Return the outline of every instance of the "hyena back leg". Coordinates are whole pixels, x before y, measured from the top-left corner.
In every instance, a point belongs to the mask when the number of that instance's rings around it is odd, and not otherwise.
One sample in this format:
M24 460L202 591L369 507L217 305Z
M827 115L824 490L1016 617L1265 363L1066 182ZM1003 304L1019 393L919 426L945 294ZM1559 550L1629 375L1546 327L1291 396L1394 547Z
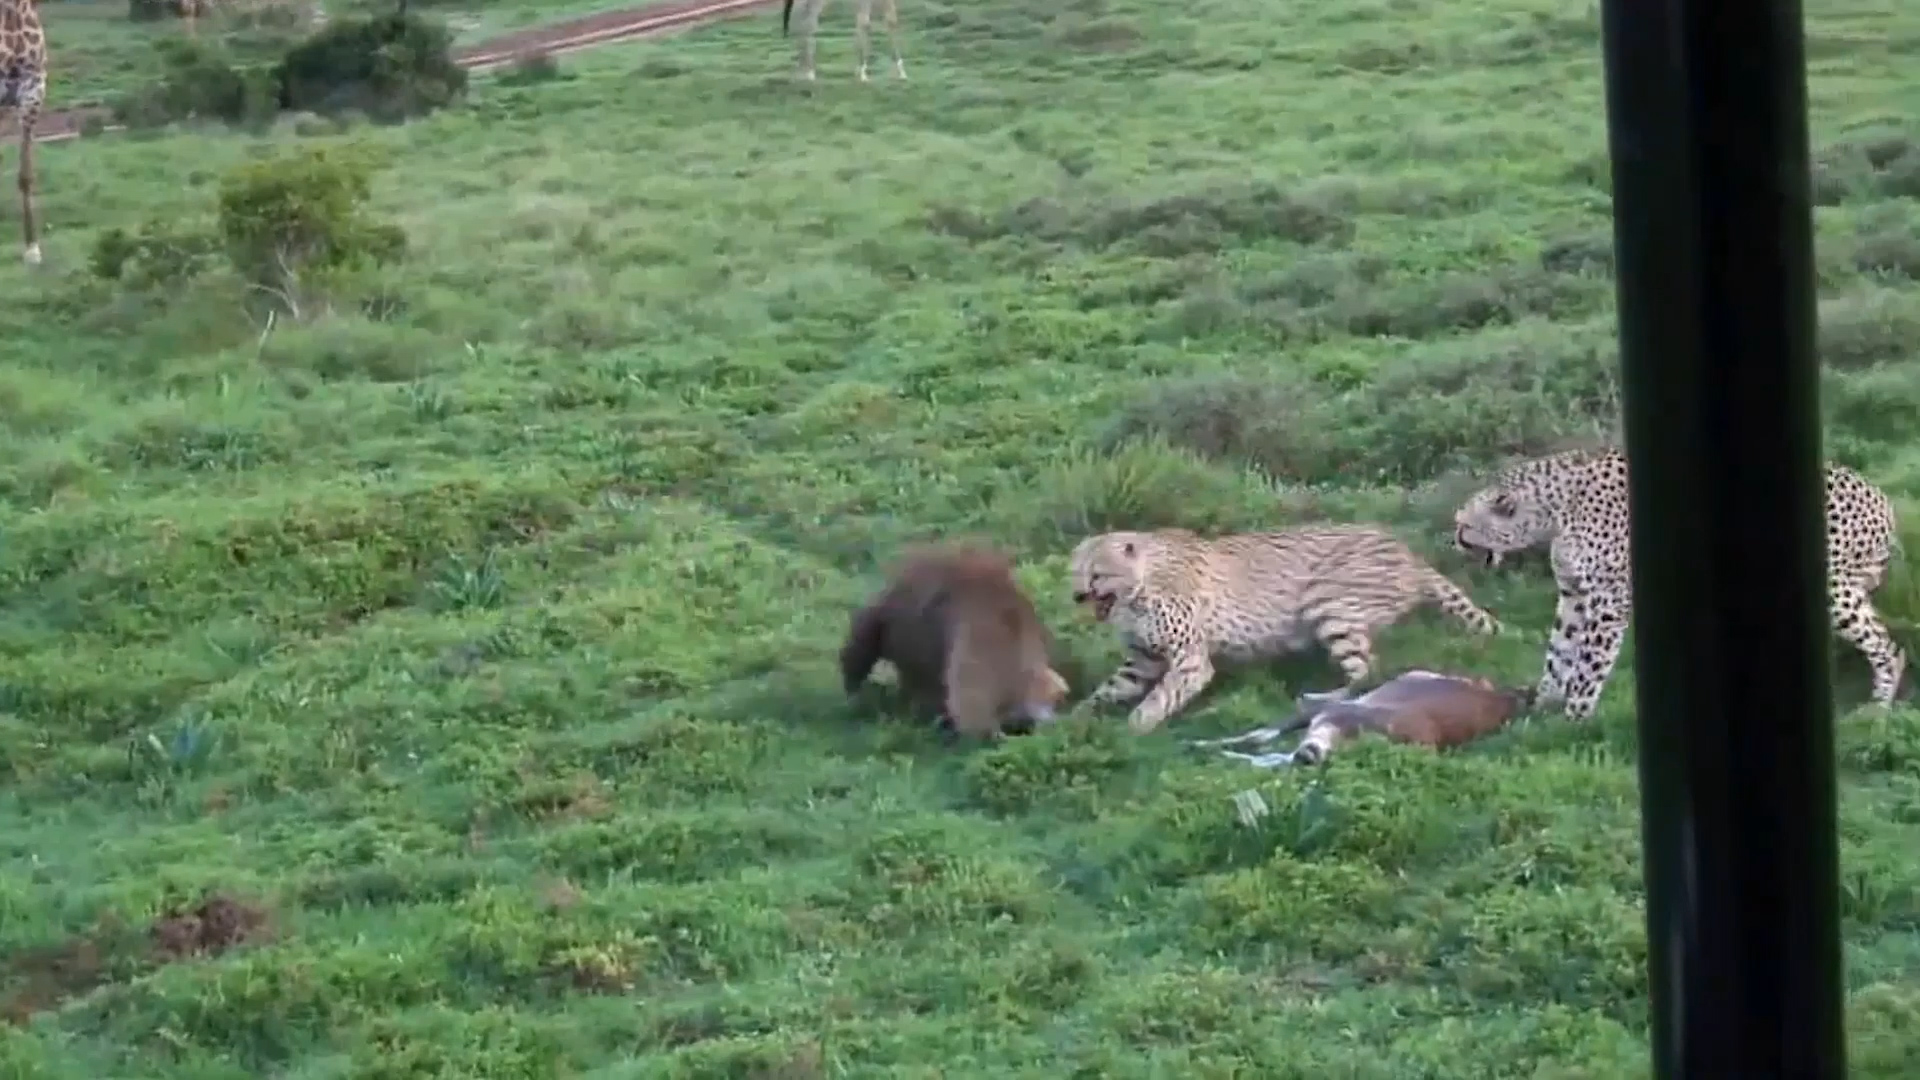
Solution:
M1591 716L1621 652L1630 613L1630 595L1626 581L1602 583L1585 594L1563 595L1548 649L1547 670L1539 691L1555 687L1568 719L1581 722Z
M1873 607L1867 590L1855 584L1834 583L1830 588L1831 618L1837 635L1861 652L1872 670L1872 702L1881 705L1890 704L1898 690L1906 661L1904 654Z
M1121 705L1134 703L1150 691L1166 673L1167 663L1156 655L1146 650L1129 646L1127 659L1115 672L1089 695L1088 702L1097 705Z
M1151 732L1186 705L1211 681L1215 670L1205 648L1190 648L1175 655L1167 665L1166 673L1134 710L1129 719L1129 727L1136 735Z

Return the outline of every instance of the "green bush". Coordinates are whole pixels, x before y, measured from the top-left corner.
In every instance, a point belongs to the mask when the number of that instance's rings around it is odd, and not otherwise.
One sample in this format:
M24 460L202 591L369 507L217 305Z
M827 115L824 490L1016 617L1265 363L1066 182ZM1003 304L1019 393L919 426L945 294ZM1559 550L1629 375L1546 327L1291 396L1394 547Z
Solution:
M209 267L218 250L217 241L205 231L150 221L135 234L119 227L109 228L96 239L90 262L92 272L97 278L121 282L135 289L179 287L195 279Z
M444 26L406 15L388 14L361 19L346 19L330 24L287 52L276 71L281 108L327 114L353 110L381 120L396 120L445 107L465 93L468 74L452 61L451 36Z
M272 71L264 65L239 64L223 47L180 38L168 38L154 44L160 58L161 76L157 84L121 96L111 107L117 121L132 126L155 126L188 119L216 119L236 125L269 120L277 110Z
M365 207L374 164L362 155L323 147L303 150L239 167L223 180L218 199L218 231L232 266L248 284L275 297L279 304L297 315L301 298L314 282L340 270L397 260L405 255L406 236L398 226L374 218Z

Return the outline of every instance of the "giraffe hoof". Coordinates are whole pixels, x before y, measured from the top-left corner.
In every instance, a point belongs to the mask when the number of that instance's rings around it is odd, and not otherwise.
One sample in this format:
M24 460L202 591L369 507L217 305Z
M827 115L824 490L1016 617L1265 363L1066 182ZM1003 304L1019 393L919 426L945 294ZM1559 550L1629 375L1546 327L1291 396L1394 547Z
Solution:
M39 266L42 261L42 251L39 243L35 242L26 246L23 253L23 258L26 265L31 266Z

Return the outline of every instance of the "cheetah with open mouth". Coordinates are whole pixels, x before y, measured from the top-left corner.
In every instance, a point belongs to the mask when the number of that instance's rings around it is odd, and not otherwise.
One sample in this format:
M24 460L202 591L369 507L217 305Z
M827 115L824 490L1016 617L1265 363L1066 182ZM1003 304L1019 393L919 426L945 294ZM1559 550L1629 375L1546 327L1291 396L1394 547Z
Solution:
M1372 666L1372 636L1422 603L1432 602L1480 633L1495 634L1499 622L1390 532L1373 526L1321 524L1280 531L1234 534L1209 538L1181 529L1100 533L1080 541L1069 558L1073 600L1121 632L1129 659L1087 697L1092 704L1136 704L1129 725L1137 733L1150 732L1190 702L1213 679L1215 659L1244 661L1283 655L1320 643L1340 668L1349 690L1366 677Z

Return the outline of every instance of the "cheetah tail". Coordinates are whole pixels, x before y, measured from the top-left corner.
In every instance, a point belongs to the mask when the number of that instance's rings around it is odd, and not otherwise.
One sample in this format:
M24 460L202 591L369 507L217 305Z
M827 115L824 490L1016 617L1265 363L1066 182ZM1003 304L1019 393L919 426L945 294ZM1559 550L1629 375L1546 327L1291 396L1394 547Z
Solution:
M784 0L782 14L782 29L783 37L788 36L790 16L793 4L793 0Z

